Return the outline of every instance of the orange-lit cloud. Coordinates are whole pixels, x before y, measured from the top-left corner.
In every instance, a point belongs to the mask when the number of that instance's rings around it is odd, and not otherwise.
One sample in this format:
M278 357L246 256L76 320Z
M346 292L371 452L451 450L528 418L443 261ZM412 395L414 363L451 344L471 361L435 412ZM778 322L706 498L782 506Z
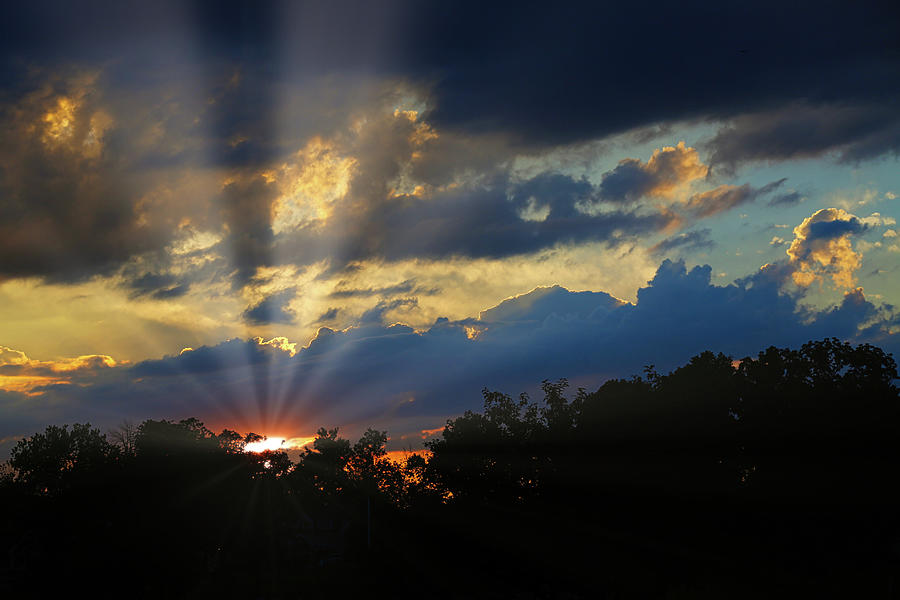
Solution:
M88 355L51 361L41 361L28 358L25 353L5 346L0 346L0 390L22 392L33 396L42 393L38 388L49 385L64 384L83 381L85 377L89 378L101 370L112 368L122 364L108 355Z
M468 339L475 339L480 335L483 330L477 327L471 326L465 326L464 329L466 333Z
M421 434L422 439L427 439L427 438L438 434L444 431L444 427L443 426L431 429L422 429Z
M44 386L62 384L64 385L69 383L67 380L58 378L44 376L22 375L0 375L0 391L17 392L23 393L29 396L40 395L42 392L38 389Z
M794 268L793 281L801 287L807 287L829 275L836 287L851 290L855 288L855 273L860 268L862 255L854 250L851 241L852 235L864 231L867 226L862 220L840 208L825 208L804 219L794 230L794 240L786 251Z
M107 367L114 367L119 363L111 357L106 355L86 355L73 358L62 359L55 361L41 361L28 358L26 353L0 345L0 367L10 366L18 368L41 369L56 373L62 373L86 369L93 369Z
M65 148L76 152L86 158L93 159L99 157L103 148L104 135L116 124L114 118L105 110L97 105L95 85L99 74L91 72L68 77L64 83L65 92L57 93L49 87L40 90L31 95L20 110L24 115L36 109L40 111L39 116L30 126L30 130L39 136L44 145L50 150Z
M266 341L259 337L254 338L259 345L264 346L270 346L294 356L297 352L297 342L291 342L285 337L279 336Z
M76 120L76 112L81 104L77 101L64 96L57 99L56 106L52 108L42 116L43 126L42 140L49 145L57 145L67 141L75 134Z
M649 197L673 200L683 195L692 183L708 174L708 167L700 160L698 152L681 141L675 146L668 146L656 149L646 163L638 159L628 158L621 160L614 169L604 174L599 187L599 192L602 199L613 202L634 201L645 197Z
M709 167L701 162L696 148L686 146L684 141L680 141L676 146L668 146L654 150L653 154L646 163L645 170L654 176L656 182L648 192L649 195L667 198L671 198L686 185L707 175Z

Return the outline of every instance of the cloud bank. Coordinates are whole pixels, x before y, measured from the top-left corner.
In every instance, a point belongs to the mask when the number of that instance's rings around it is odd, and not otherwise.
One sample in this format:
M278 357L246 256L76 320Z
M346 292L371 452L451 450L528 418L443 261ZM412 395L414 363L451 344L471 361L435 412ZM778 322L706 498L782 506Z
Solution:
M572 292L560 287L540 288L507 300L473 318L456 321L438 319L427 329L417 330L401 324L387 325L381 321L385 306L379 305L357 326L341 330L323 329L302 349L284 338L229 341L131 365L117 365L106 357L87 357L71 363L75 378L35 385L26 393L8 386L2 397L4 420L2 438L24 435L51 422L90 421L110 427L125 418L178 418L197 414L210 423L254 429L284 436L307 435L319 426L339 424L354 432L372 424L392 431L395 448L468 408L478 408L482 386L513 392L533 388L540 380L567 377L579 385L597 386L606 378L633 375L650 363L665 371L707 348L741 358L770 345L793 346L828 336L878 344L893 352L900 351L896 330L900 320L891 306L875 306L859 288L848 292L839 304L819 311L802 305L800 295L783 292L784 278L765 268L756 275L725 286L711 284L711 268L665 260L632 305L602 292ZM11 349L4 349L2 373L61 376L61 368L35 363Z

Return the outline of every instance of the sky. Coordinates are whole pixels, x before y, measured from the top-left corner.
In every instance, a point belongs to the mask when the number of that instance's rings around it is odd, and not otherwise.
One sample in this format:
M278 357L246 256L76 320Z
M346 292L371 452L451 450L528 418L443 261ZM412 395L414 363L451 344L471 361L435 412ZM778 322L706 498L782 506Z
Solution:
M740 358L829 336L900 352L900 161L900 7L894 2L621 3L517 2L125 2L25 2L7 4L0 42L0 457L18 440L52 424L87 422L110 431L126 420L200 418L210 426L299 440L334 425L351 438L370 426L390 432L389 449L419 448L452 417L481 407L481 389L536 393L542 380L567 378L573 387L597 388L606 378L639 375L647 364L666 372L706 349Z

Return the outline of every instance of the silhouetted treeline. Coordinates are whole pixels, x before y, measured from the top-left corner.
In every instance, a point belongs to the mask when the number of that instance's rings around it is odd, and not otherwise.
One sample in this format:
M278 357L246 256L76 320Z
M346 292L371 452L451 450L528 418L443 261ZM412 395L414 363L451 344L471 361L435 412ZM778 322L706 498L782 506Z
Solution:
M338 429L320 429L313 445L294 462L282 450L248 454L243 447L260 436L225 430L216 435L196 419L126 424L108 436L87 425L48 428L16 444L2 485L0 590L47 596L87 589L94 596L295 598L300 597L742 598L771 597L853 597L900 598L900 484L900 411L896 362L879 348L827 339L795 350L771 348L743 361L706 351L667 375L648 367L642 376L608 381L596 391L569 391L565 380L543 382L543 402L484 390L484 408L450 420L425 457L411 454L403 465L386 459L386 432L369 430L355 443L340 437Z

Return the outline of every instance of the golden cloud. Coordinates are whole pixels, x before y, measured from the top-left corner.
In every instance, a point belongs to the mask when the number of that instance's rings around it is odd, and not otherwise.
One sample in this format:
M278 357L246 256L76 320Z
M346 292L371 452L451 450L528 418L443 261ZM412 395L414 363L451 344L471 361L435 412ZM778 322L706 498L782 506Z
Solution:
M666 198L673 198L686 186L696 180L707 176L710 167L703 164L696 149L692 147L686 147L685 142L681 141L675 146L668 146L655 150L643 169L649 174L653 176L655 183L652 188L648 191L648 195Z
M58 149L65 148L81 154L84 158L93 159L99 157L102 151L104 134L114 126L114 119L109 113L97 106L95 84L98 77L98 73L87 73L68 78L60 84L66 90L62 94L48 85L28 97L20 108L22 115L37 113L37 120L28 127L32 133L39 133L40 139L48 149Z
M42 138L45 144L53 146L66 142L75 134L76 113L80 106L80 101L66 97L59 97L56 106L43 115L42 120L44 125Z
M56 384L72 384L75 376L90 376L103 369L115 367L121 363L106 355L86 355L52 361L31 360L24 352L0 345L0 390L25 393L29 395L38 395L43 393L35 388Z
M266 341L265 341L260 337L255 337L254 339L259 346L269 346L290 354L290 356L294 356L298 350L296 342L290 342L287 337L278 336Z
M325 221L331 216L334 204L347 194L357 165L356 159L341 154L334 142L315 137L295 155L295 162L283 165L278 169L266 171L263 175L270 182L279 182L282 193L274 203L272 229L277 234L319 221Z
M10 376L6 375L0 375L0 390L10 392L14 392L23 393L28 396L37 396L44 393L37 388L50 385L69 384L69 380L45 376L15 375Z
M860 268L862 255L854 250L851 241L851 236L865 229L866 225L854 215L840 208L826 208L818 211L806 219L794 229L794 240L786 251L794 268L793 279L796 284L806 288L816 281L830 276L836 287L850 290L855 289L855 272Z
M103 367L115 367L119 362L107 355L86 355L54 361L42 361L30 359L24 352L0 345L0 366L11 365L36 369L45 369L54 373L75 371L82 369L93 369Z

